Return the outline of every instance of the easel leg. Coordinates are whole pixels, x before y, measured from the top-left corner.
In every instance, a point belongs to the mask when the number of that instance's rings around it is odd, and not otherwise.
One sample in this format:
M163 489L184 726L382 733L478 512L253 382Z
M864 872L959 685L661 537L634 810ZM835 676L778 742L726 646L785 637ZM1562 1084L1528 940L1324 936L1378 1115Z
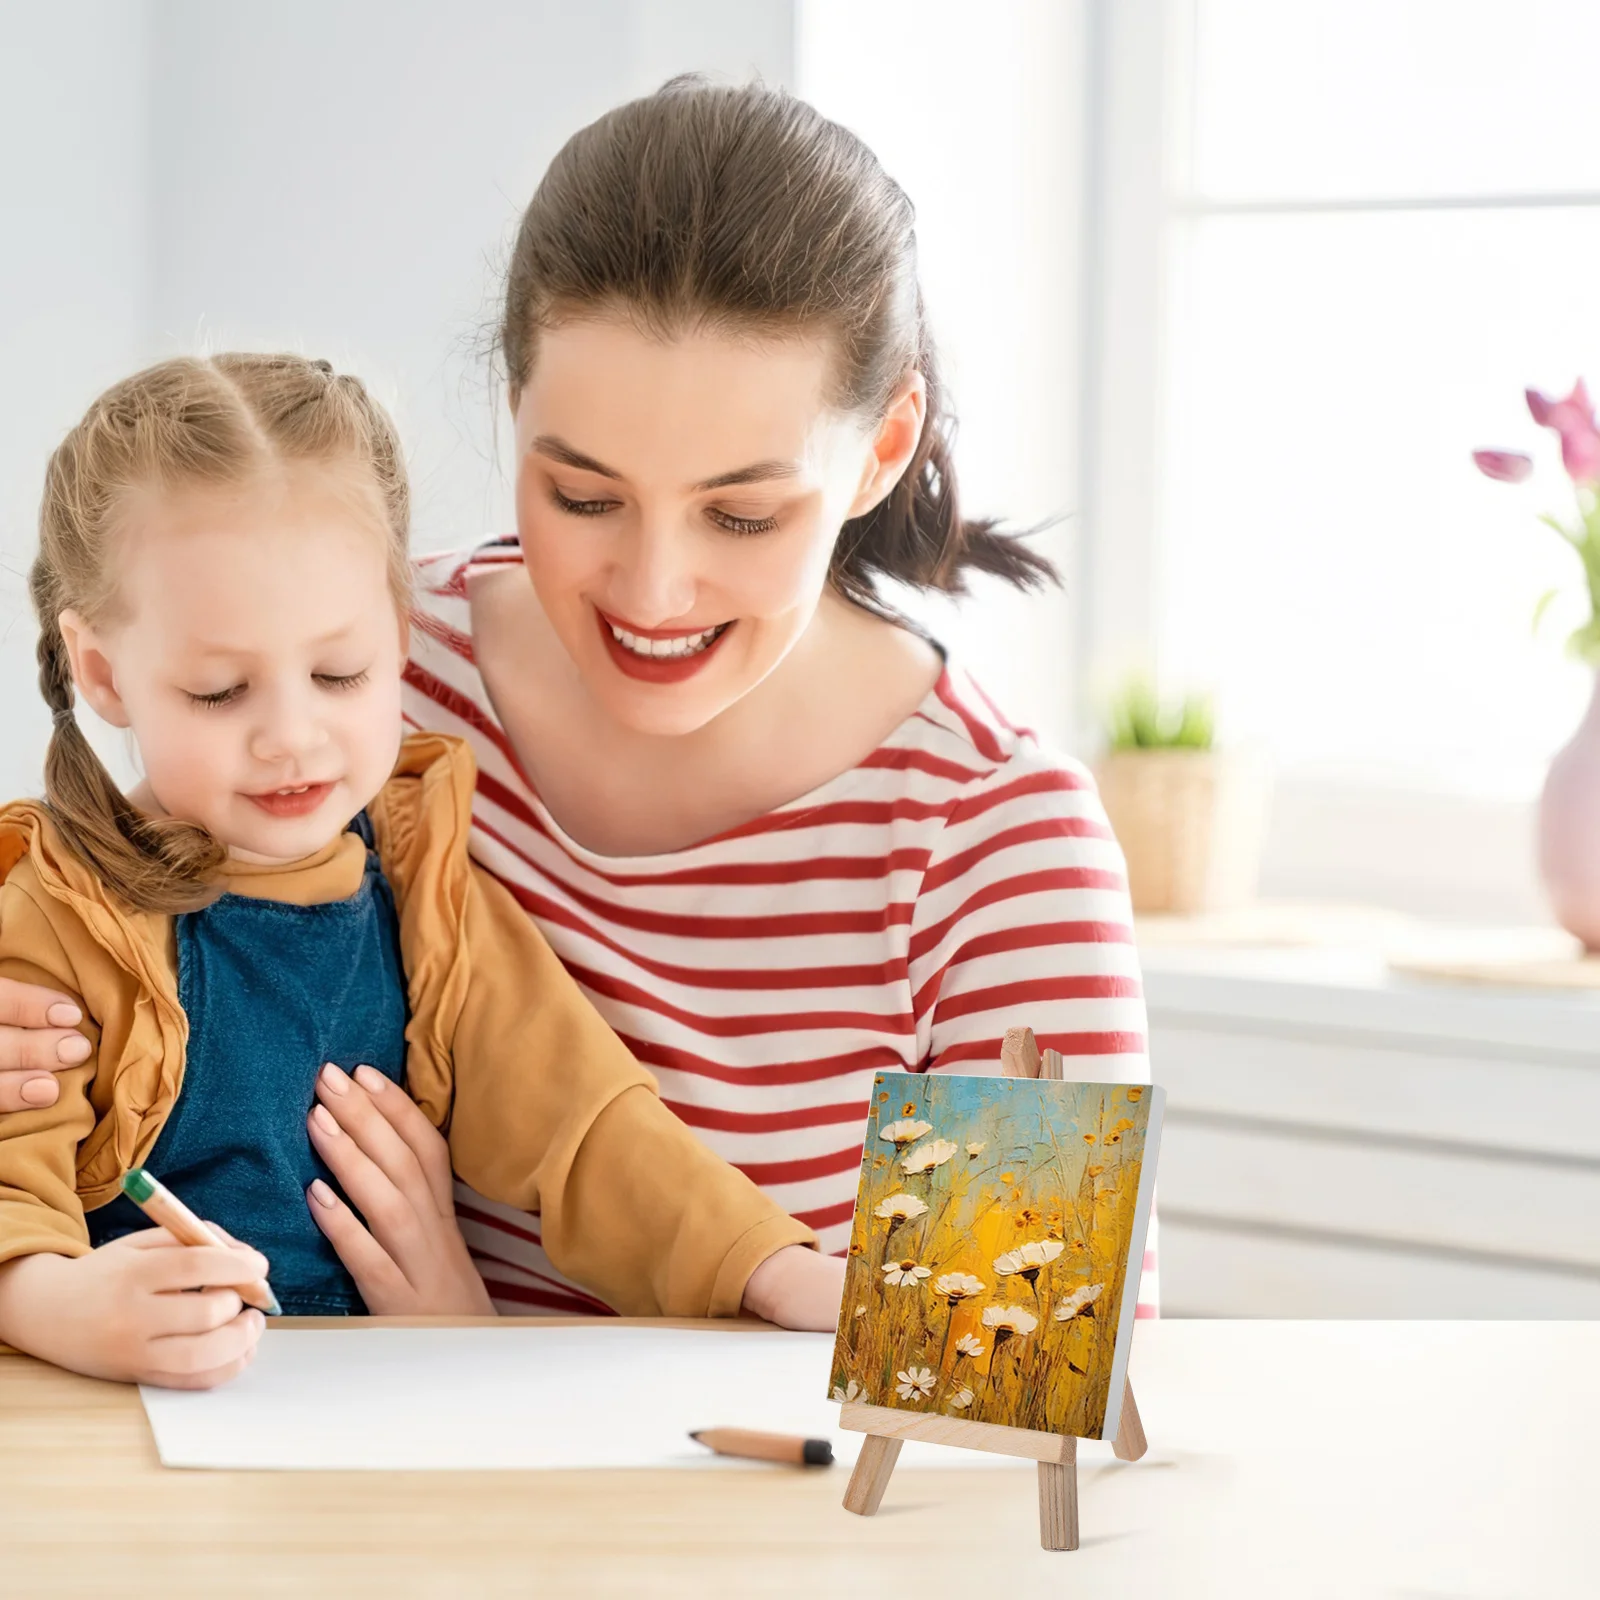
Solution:
M1079 1547L1079 1531L1075 1441L1069 1441L1074 1447L1063 1463L1037 1462L1038 1478L1040 1537L1042 1547L1049 1550L1073 1551Z
M844 1509L860 1515L871 1516L878 1510L902 1446L902 1440L869 1434L863 1437L861 1451L843 1500Z
M1130 1382L1126 1385L1124 1401L1117 1434L1113 1446L1113 1453L1120 1460L1131 1461L1139 1459L1147 1451L1147 1442Z

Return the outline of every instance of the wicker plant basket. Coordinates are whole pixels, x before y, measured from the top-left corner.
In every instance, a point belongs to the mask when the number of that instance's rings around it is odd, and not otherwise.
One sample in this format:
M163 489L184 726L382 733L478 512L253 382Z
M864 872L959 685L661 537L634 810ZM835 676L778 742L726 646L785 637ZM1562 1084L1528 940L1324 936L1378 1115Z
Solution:
M1243 753L1185 749L1144 749L1113 752L1104 756L1094 770L1101 798L1126 858L1134 912L1186 915L1248 904L1257 889L1269 781L1261 761Z

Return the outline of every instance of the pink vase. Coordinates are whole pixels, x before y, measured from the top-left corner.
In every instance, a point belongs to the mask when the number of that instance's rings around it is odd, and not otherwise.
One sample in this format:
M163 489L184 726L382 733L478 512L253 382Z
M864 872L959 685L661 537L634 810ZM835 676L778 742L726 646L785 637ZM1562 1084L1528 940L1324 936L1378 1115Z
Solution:
M1539 867L1557 921L1592 951L1600 951L1600 677L1598 673L1587 712L1571 740L1552 760L1542 792L1539 814Z

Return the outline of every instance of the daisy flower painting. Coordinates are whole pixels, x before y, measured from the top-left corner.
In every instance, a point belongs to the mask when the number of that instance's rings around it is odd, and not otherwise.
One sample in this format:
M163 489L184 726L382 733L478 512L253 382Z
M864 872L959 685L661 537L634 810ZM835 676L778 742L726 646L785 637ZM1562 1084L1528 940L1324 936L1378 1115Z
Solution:
M1085 1437L1104 1437L1113 1384L1120 1397L1144 1251L1164 1096L1152 1086L944 1074L880 1073L873 1085L846 1273L845 1306L828 1383L832 1398L1004 1426Z

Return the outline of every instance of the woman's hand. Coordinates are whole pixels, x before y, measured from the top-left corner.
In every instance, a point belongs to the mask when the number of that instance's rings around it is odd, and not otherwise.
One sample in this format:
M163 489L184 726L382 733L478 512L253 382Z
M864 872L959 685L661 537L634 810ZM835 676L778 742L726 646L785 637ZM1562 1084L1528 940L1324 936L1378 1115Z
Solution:
M759 1264L747 1282L740 1309L782 1327L807 1331L833 1332L836 1327L842 1300L846 1262L841 1258L825 1255L801 1245L789 1245L777 1251Z
M314 1218L354 1278L370 1313L377 1315L494 1315L494 1307L461 1236L454 1212L451 1165L446 1142L402 1089L369 1067L357 1067L353 1079L331 1064L320 1073L309 1128L314 1146L366 1220L366 1226L321 1179L312 1184L307 1200Z
M0 1338L28 1353L91 1377L181 1389L209 1389L229 1381L253 1361L265 1321L261 1312L244 1306L234 1286L265 1279L269 1262L248 1246L192 1247L182 1245L163 1228L150 1228L121 1238L77 1258L44 1253L16 1258L0 1266Z
M61 993L7 979L0 979L0 1113L37 1109L54 1104L59 1091L53 1073L82 1063L91 1053L90 1041L74 1029L83 1018L78 1004Z

